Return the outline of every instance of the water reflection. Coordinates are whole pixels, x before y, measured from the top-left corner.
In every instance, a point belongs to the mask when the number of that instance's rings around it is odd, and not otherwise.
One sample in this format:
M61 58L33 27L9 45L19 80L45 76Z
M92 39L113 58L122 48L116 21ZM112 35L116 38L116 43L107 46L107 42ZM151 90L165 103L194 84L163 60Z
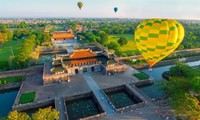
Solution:
M8 114L12 109L12 105L13 105L18 92L18 89L12 89L14 90L1 91L0 94L0 118L8 115Z
M164 96L164 92L161 88L160 86L163 79L162 77L162 73L166 71L170 71L169 70L172 65L168 65L170 66L166 66L155 68L151 71L150 71L147 69L141 71L148 75L153 79L155 80L155 83L154 84L150 86L142 87L139 89L141 90L147 95L151 98L155 98L162 97ZM193 61L195 62L191 62L185 63L192 67L197 66L199 66L200 65L200 61Z
M67 109L69 120L75 120L86 117L91 116L97 114L101 113L100 112L97 107L92 98L90 97L86 97L88 98L84 98L69 102L66 103Z

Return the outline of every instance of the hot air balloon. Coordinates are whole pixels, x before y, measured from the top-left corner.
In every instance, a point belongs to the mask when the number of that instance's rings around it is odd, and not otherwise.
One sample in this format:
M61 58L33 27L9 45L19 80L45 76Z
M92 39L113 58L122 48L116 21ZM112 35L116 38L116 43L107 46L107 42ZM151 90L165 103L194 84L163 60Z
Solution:
M78 2L77 4L80 10L83 6L83 3L82 2Z
M141 22L137 27L135 32L135 36L134 38L136 42L136 45L138 49L149 65L150 70L154 65L167 56L171 53L179 46L182 41L184 37L184 29L182 25L178 22L176 20L168 19L149 19Z
M118 10L118 8L116 6L114 9L115 14Z

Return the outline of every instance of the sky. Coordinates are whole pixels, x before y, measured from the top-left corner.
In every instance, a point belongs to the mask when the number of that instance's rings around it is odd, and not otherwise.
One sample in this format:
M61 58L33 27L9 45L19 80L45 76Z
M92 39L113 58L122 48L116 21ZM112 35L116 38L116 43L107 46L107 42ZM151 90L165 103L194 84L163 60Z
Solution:
M162 18L185 19L196 19L200 20L200 0L0 0L0 18L42 18L47 17L72 18L76 17L81 18L88 18L86 17L95 18ZM83 2L84 5L81 11L77 6L77 2ZM118 12L114 14L114 7L118 7Z

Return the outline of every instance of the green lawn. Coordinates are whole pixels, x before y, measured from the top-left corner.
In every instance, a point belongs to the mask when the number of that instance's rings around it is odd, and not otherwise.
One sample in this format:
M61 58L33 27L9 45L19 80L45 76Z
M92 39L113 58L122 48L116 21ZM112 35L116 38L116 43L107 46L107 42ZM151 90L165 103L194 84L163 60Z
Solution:
M0 46L0 61L8 61L10 55L11 57L12 55L11 48L13 51L14 55L17 55L18 54L21 47L23 43L23 40L13 41L15 40L11 40L7 41Z
M133 74L133 75L140 80L144 80L149 78L150 77L143 73L137 73Z
M117 42L118 41L120 37L125 37L128 41L128 43L126 45L122 46L119 47L120 51L124 52L128 55L132 55L136 53L137 49L135 42L133 36L134 38L133 34L114 34L110 36L109 37L109 41L116 41Z
M0 78L0 85L14 82L19 82L24 80L24 77L22 76L14 76L16 77L12 77Z
M33 102L35 98L36 93L34 92L30 92L22 94L19 100L19 104L24 104Z

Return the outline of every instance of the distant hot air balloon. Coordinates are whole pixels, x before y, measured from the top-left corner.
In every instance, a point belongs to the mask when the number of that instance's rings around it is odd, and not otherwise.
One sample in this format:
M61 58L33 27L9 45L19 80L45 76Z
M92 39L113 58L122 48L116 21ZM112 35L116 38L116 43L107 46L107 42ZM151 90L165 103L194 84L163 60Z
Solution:
M150 68L151 68L158 62L167 56L171 53L179 46L182 41L184 37L184 29L182 25L178 22L176 20L166 19L149 19L141 22L137 27L135 33L135 37L136 45L138 49L142 55L148 63Z
M118 8L116 6L114 9L115 14L118 10Z
M77 4L80 10L83 6L83 3L82 2L78 2Z

